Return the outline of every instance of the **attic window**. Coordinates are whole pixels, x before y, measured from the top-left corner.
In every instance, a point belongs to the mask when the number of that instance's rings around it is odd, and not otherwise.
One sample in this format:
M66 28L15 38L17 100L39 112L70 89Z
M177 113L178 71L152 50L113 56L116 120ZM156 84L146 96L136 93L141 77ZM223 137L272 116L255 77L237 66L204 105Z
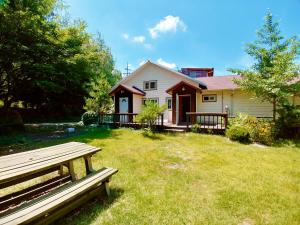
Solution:
M153 90L157 90L157 81L155 80L151 80L153 81L144 81L144 90L146 91Z
M216 102L217 100L217 95L215 94L211 94L213 95L202 95L202 102Z

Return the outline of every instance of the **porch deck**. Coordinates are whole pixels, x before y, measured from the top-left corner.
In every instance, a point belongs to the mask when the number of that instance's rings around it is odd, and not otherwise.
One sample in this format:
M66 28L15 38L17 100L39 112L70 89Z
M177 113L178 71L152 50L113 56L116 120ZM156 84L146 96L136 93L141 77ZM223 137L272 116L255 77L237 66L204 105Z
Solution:
M190 131L192 125L197 123L199 132L209 132L211 131L217 133L224 133L227 126L228 120L227 114L221 113L186 113L186 120L188 122L177 124L173 124L164 120L163 114L157 117L155 125L158 130L171 131ZM99 125L107 125L113 127L130 127L135 129L139 129L146 126L146 124L137 123L135 118L138 114L130 113L113 113L111 114L100 114L98 122Z

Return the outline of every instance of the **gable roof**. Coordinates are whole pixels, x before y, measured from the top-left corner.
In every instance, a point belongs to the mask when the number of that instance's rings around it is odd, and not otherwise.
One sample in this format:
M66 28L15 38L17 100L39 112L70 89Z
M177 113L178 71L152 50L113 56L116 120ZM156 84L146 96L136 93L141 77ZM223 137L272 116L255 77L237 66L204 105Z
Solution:
M199 85L199 87L204 88L206 88L206 86L202 81L191 78L181 73L170 69L166 67L159 64L157 64L149 60L147 62L142 65L134 71L127 77L124 78L118 83L113 87L113 89L119 85L119 84L123 84L132 79L137 75L138 75L140 71L141 71L145 68L151 65L157 67L161 69L169 72L173 75L181 78L190 83Z
M141 96L145 96L146 93L143 91L134 86L133 87L127 86L129 85L120 84L115 86L111 89L111 90L109 94L111 95L123 88L124 89L134 94L141 95Z
M166 92L170 94L172 91L180 87L185 85L186 86L190 87L192 89L201 90L201 87L199 85L195 85L188 83L184 81L181 81L179 82L166 90Z
M204 77L194 78L206 84L207 88L207 90L226 90L230 89L231 90L240 88L233 82L233 79L241 79L241 76L239 75L229 75L227 76L220 76L208 77Z

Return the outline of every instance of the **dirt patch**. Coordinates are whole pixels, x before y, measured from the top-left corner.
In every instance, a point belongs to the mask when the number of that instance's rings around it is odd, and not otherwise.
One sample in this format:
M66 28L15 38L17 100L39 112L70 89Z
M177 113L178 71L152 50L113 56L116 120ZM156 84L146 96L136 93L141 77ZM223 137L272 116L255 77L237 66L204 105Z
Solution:
M254 225L255 224L253 220L249 218L247 218L242 221L243 222L238 223L238 225Z
M168 164L166 167L170 169L183 169L186 167L184 165L175 163L171 163L173 164Z
M265 148L269 146L267 146L259 143L254 143L250 145L261 148Z

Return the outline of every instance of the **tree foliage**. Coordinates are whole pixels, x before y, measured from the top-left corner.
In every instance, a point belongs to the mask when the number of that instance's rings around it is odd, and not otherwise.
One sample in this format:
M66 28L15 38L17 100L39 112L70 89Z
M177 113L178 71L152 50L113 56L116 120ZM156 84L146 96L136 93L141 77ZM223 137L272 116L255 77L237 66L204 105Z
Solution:
M248 91L254 93L257 98L273 103L273 116L275 121L276 109L288 104L289 104L289 98L296 93L300 92L299 85L291 85L295 80L299 78L299 65L296 64L295 61L299 55L299 42L297 37L294 37L286 39L281 35L278 22L274 22L273 17L271 12L268 12L264 19L264 23L261 29L258 30L257 35L257 40L252 43L246 45L246 53L250 55L254 60L254 65L248 69L243 70L241 69L230 69L233 73L241 74L242 79L236 79L235 81L239 86Z
M107 81L111 86L120 78L113 73L114 69L114 61L110 52L99 35L96 39L86 31L86 24L81 21L70 21L64 18L60 14L60 10L62 3L56 0L5 0L0 7L0 100L2 100L5 108L11 107L13 103L21 102L24 108L31 108L51 113L72 113L81 111L85 103L85 97L88 97L91 89L99 79Z
M137 115L136 120L137 122L145 124L153 131L154 129L155 122L157 119L159 115L165 111L167 107L166 105L160 106L156 103L152 101L147 101L146 100L145 105L142 106L141 112Z

